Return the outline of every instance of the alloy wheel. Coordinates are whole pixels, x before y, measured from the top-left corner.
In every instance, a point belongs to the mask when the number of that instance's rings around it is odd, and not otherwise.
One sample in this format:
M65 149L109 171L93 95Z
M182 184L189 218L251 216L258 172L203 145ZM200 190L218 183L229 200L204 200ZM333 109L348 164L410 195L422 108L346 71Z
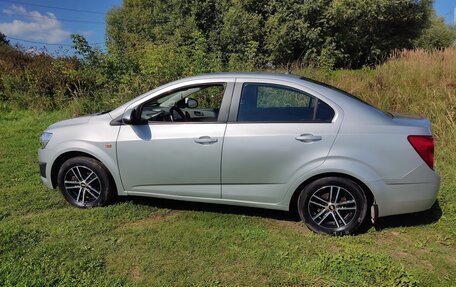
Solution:
M70 168L66 173L64 177L64 187L68 194L78 203L82 204L82 205L96 201L99 197L101 193L102 187L101 182L99 178L95 172L86 166L77 165Z
M357 202L351 192L341 186L333 185L327 185L329 186L324 186L315 191L310 197L308 204L308 211L312 219L318 226L329 229L339 229L344 227L351 223L355 217L357 209Z

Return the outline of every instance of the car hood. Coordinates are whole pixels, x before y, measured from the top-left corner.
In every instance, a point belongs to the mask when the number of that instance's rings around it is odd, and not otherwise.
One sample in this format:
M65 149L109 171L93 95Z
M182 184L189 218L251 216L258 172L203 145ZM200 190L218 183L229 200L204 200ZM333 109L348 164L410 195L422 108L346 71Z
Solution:
M85 115L87 116L83 116L65 120L57 122L48 127L48 129L52 129L64 127L71 126L79 125L87 123L93 115Z

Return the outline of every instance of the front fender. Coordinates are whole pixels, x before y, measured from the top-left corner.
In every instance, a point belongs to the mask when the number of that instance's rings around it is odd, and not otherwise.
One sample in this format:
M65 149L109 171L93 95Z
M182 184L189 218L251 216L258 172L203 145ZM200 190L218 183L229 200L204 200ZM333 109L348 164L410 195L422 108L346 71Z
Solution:
M111 174L117 187L117 191L118 195L126 195L120 177L119 171L117 165L116 146L115 142L90 142L79 140L75 140L64 142L59 144L59 151L52 156L47 172L50 179L52 167L57 158L67 153L72 152L80 152L85 153L90 155L101 162L108 170Z

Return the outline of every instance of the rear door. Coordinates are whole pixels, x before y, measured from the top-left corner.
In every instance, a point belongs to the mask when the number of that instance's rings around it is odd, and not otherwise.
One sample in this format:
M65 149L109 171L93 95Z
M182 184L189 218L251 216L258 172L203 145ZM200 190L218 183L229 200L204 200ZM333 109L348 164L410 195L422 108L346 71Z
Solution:
M222 159L222 198L226 199L267 203L279 203L293 181L312 169L322 164L328 154L337 134L341 120L341 113L338 107L332 107L325 101L312 94L310 90L305 90L300 86L292 83L272 80L244 79L237 79L230 111L230 116L225 135Z

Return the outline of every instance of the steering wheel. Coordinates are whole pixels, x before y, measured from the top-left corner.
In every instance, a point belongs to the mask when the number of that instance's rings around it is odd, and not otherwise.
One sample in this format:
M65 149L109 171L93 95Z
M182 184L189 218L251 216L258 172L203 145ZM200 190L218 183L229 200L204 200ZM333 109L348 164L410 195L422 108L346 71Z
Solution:
M187 119L186 115L184 113L181 109L175 106L174 106L170 108L169 113L169 114L171 121L175 121L174 117L173 116L174 110L179 115L182 120L186 121Z

